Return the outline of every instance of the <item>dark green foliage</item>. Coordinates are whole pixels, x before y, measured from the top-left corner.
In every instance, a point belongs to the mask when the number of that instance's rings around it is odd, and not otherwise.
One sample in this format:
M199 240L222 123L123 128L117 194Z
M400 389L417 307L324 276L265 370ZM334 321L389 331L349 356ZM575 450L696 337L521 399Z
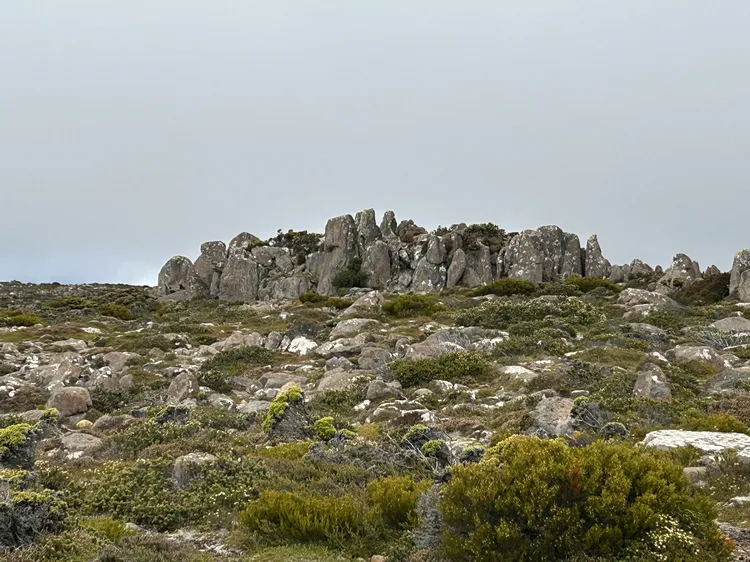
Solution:
M6 548L16 548L31 544L41 532L57 532L66 516L67 506L57 495L47 492L40 493L29 491L13 491L11 495L11 502L0 502L0 553Z
M354 287L362 287L367 279L366 273L361 270L362 264L362 260L359 258L354 258L344 269L335 275L332 281L332 285L337 289L342 290Z
M596 307L575 298L560 299L555 301L542 298L530 300L493 300L484 302L480 305L469 309L459 311L456 315L456 322L460 325L503 329L515 323L526 321L539 321L549 317L561 318L571 325L586 325L601 320L603 316Z
M279 359L279 353L275 351L256 346L243 346L221 351L214 355L201 366L201 373L208 373L215 370L229 376L237 376L242 375L250 366L267 365Z
M43 323L40 317L33 313L17 309L9 309L7 310L0 311L0 326L19 327L28 327Z
M670 296L679 303L688 306L695 306L712 304L720 302L729 296L730 273L721 273L704 279L700 279L672 293Z
M664 560L725 561L729 559L728 549L714 523L715 512L711 502L687 481L680 467L664 455L623 445L597 443L585 448L570 448L560 442L520 436L506 440L489 450L481 462L454 468L452 480L444 487L442 507L446 529L443 536L445 553L450 560L493 561L560 561L574 555L600 556L610 559L660 553Z
M458 352L445 354L433 359L402 359L392 362L390 366L395 378L405 387L413 387L422 385L436 379L469 384L487 379L493 372L491 364L482 356L476 352L462 351Z
M583 293L587 293L595 289L603 288L612 293L618 293L622 291L622 287L606 279L590 276L583 277L579 276L570 276L565 281L566 284L574 286Z
M526 356L531 357L541 354L560 354L565 352L567 347L560 337L560 333L548 328L537 330L534 335L528 335L512 336L494 345L492 350L492 354L497 357L519 357Z
M471 251L475 251L479 249L479 243L489 247L492 253L498 252L505 244L509 237L504 230L492 223L482 223L480 224L472 224L465 229L462 236L464 244L467 250Z
M712 414L705 414L694 410L683 416L683 420L681 424L681 429L696 431L731 432L750 434L750 429L747 425L733 416L724 413Z
M118 304L104 304L99 307L99 313L105 316L116 318L125 321L133 320L136 317L130 309L125 306Z
M348 308L353 302L352 300L336 297L331 297L320 294L314 291L307 292L303 292L298 299L304 304L310 306L315 306L335 308L340 310Z
M442 305L437 304L435 296L414 294L401 294L386 301L382 307L384 313L391 316L401 317L422 316L431 315L446 309Z
M39 437L41 432L37 426L24 423L12 425L0 429L0 467L9 468L21 468L28 469L33 468L36 441Z
M300 263L304 263L307 255L318 251L323 235L316 233L309 233L306 231L300 231L288 230L285 234L279 230L277 236L268 240L266 244L289 248L292 256Z
M524 280L512 278L501 278L490 283L479 287L470 293L470 296L480 296L492 294L499 296L526 295L531 295L537 290L537 286L532 282Z

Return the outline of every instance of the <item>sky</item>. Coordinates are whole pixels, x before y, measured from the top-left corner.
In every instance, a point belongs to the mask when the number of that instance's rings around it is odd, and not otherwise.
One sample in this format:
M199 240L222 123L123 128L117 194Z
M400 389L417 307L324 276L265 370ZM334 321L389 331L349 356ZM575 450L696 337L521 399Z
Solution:
M377 0L272 0L36 0L32 2L3 2L0 8L0 280L155 284L159 269L172 254L197 258L201 241L225 240L245 230L267 239L281 229L323 231L327 218L368 208L388 210L428 228L457 223L494 222L510 232L554 223L584 239L597 232L605 256L615 264L639 259L667 266L676 252L686 252L704 268L713 263L728 271L735 251L750 245L750 33L750 1L632 0L623 3L594 0Z

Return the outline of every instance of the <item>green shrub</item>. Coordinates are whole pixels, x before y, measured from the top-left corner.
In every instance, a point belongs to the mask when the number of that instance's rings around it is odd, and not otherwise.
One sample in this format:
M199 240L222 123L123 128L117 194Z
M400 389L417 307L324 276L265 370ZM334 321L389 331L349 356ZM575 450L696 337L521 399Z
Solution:
M437 303L435 297L429 295L409 294L401 294L388 300L383 304L382 309L385 314L398 317L425 316L429 316L446 309Z
M334 423L334 418L329 416L321 418L315 421L314 426L314 431L319 440L328 441L334 437L337 432Z
M367 497L368 503L376 509L386 525L393 527L406 526L414 526L417 522L416 506L420 495L428 489L430 485L429 481L416 482L411 478L404 476L384 477L368 484Z
M699 412L696 412L691 415L683 416L683 422L680 424L682 429L695 431L732 432L749 434L750 430L747 425L733 416L723 413L710 414L704 415Z
M29 468L33 467L35 448L35 442L40 432L36 425L32 425L25 423L21 423L8 426L0 429L0 467L11 468Z
M293 386L285 391L278 394L272 402L263 422L262 427L265 432L270 432L276 424L283 416L290 402L298 402L302 400L302 393L300 387Z
M320 294L314 291L310 291L308 292L303 292L299 297L300 302L307 305L312 306L328 307L342 310L347 308L353 304L352 300L336 297L331 297Z
M213 356L201 365L201 373L209 373L215 370L227 376L238 376L244 374L248 367L270 364L279 358L279 352L256 346L242 346L221 351Z
M729 296L730 273L720 273L722 274L706 277L708 278L698 280L673 292L670 296L679 303L688 306L698 306L712 304L720 302Z
M586 325L599 321L604 318L601 312L595 307L576 298L570 298L554 301L542 298L538 298L526 301L498 300L485 301L478 306L460 311L456 315L456 321L459 325L468 326L475 326L494 329L503 329L515 323L526 321L540 321L548 317L563 318L571 325Z
M436 358L414 359L400 359L391 363L390 367L396 379L405 387L413 387L422 385L437 379L468 384L487 379L493 372L491 364L482 356L476 352L466 351L461 351L442 355Z
M584 277L578 276L570 276L565 281L566 284L574 286L583 293L587 293L598 288L603 288L613 293L618 293L622 291L622 287L608 280L599 277L589 276Z
M462 238L467 250L471 251L475 251L479 249L479 242L489 247L492 253L498 252L505 244L509 237L504 230L492 223L471 224L463 231Z
M493 561L549 561L566 559L575 555L600 556L610 560L628 555L640 560L649 554L658 554L662 560L728 561L728 548L714 523L715 511L712 503L687 481L680 467L662 454L617 444L596 443L586 448L570 448L561 442L518 436L502 442L488 451L482 462L454 468L452 480L443 488L442 510L446 527L443 536L444 552L450 560Z
M0 326L19 327L29 327L43 323L40 317L35 314L16 309L10 309L8 310L0 311Z
M362 260L359 258L354 258L347 267L335 275L332 281L332 284L335 288L340 290L347 289L354 287L362 287L367 280L367 276L365 272L361 270L362 264Z
M538 287L530 281L513 278L501 278L490 283L479 287L470 293L470 296L482 296L491 294L499 296L526 295L532 295Z
M130 309L125 306L118 304L113 304L105 304L99 307L99 313L105 316L116 318L125 321L133 320L136 317Z

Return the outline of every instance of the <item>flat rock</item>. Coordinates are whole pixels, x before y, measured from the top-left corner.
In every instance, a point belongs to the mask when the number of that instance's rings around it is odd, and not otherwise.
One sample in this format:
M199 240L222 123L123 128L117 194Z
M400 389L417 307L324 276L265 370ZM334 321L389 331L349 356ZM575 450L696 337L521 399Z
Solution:
M102 439L92 435L84 433L72 432L63 435L60 439L63 446L66 450L72 453L81 452L86 452L102 444Z
M503 374L508 375L511 379L516 380L520 380L524 382L529 382L540 376L535 372L522 366L515 365L513 366L507 366L502 368L501 371Z
M714 348L707 346L678 346L669 352L677 363L684 363L692 361L696 361L710 365L719 371L731 367L725 360Z
M732 316L717 321L709 325L713 328L723 332L732 333L750 333L750 320L740 316Z
M364 318L357 318L340 321L334 328L330 334L329 340L335 340L341 338L350 337L365 331L370 331L379 330L382 326L382 324L376 320Z
M731 433L696 431L670 430L659 430L648 433L640 445L652 447L662 450L667 450L680 447L691 446L706 454L717 454L729 449L733 449L737 451L739 459L745 462L750 462L750 436L739 433Z
M350 387L356 381L366 376L365 372L357 370L349 371L339 368L328 371L320 381L317 386L317 391L338 390L344 390Z
M377 407L368 418L368 423L382 422L386 422L393 426L398 425L409 426L419 423L432 424L436 423L437 419L434 413L418 402L406 400L396 400L396 401L384 403Z

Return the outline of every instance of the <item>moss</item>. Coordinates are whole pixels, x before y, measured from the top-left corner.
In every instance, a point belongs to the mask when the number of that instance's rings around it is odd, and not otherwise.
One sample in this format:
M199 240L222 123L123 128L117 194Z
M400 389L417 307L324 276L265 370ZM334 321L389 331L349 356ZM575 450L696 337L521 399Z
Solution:
M22 423L9 426L0 430L0 460L7 454L23 446L36 427L29 424Z
M314 430L317 437L323 441L327 441L331 439L336 435L337 431L334 425L334 417L324 417L315 421L314 426Z
M443 441L437 439L433 439L423 444L420 450L425 456L432 457L438 456L445 445Z
M274 426L283 416L290 402L299 402L302 398L302 392L299 386L293 386L285 391L280 393L272 402L267 413L262 425L263 430L268 433L272 430Z

